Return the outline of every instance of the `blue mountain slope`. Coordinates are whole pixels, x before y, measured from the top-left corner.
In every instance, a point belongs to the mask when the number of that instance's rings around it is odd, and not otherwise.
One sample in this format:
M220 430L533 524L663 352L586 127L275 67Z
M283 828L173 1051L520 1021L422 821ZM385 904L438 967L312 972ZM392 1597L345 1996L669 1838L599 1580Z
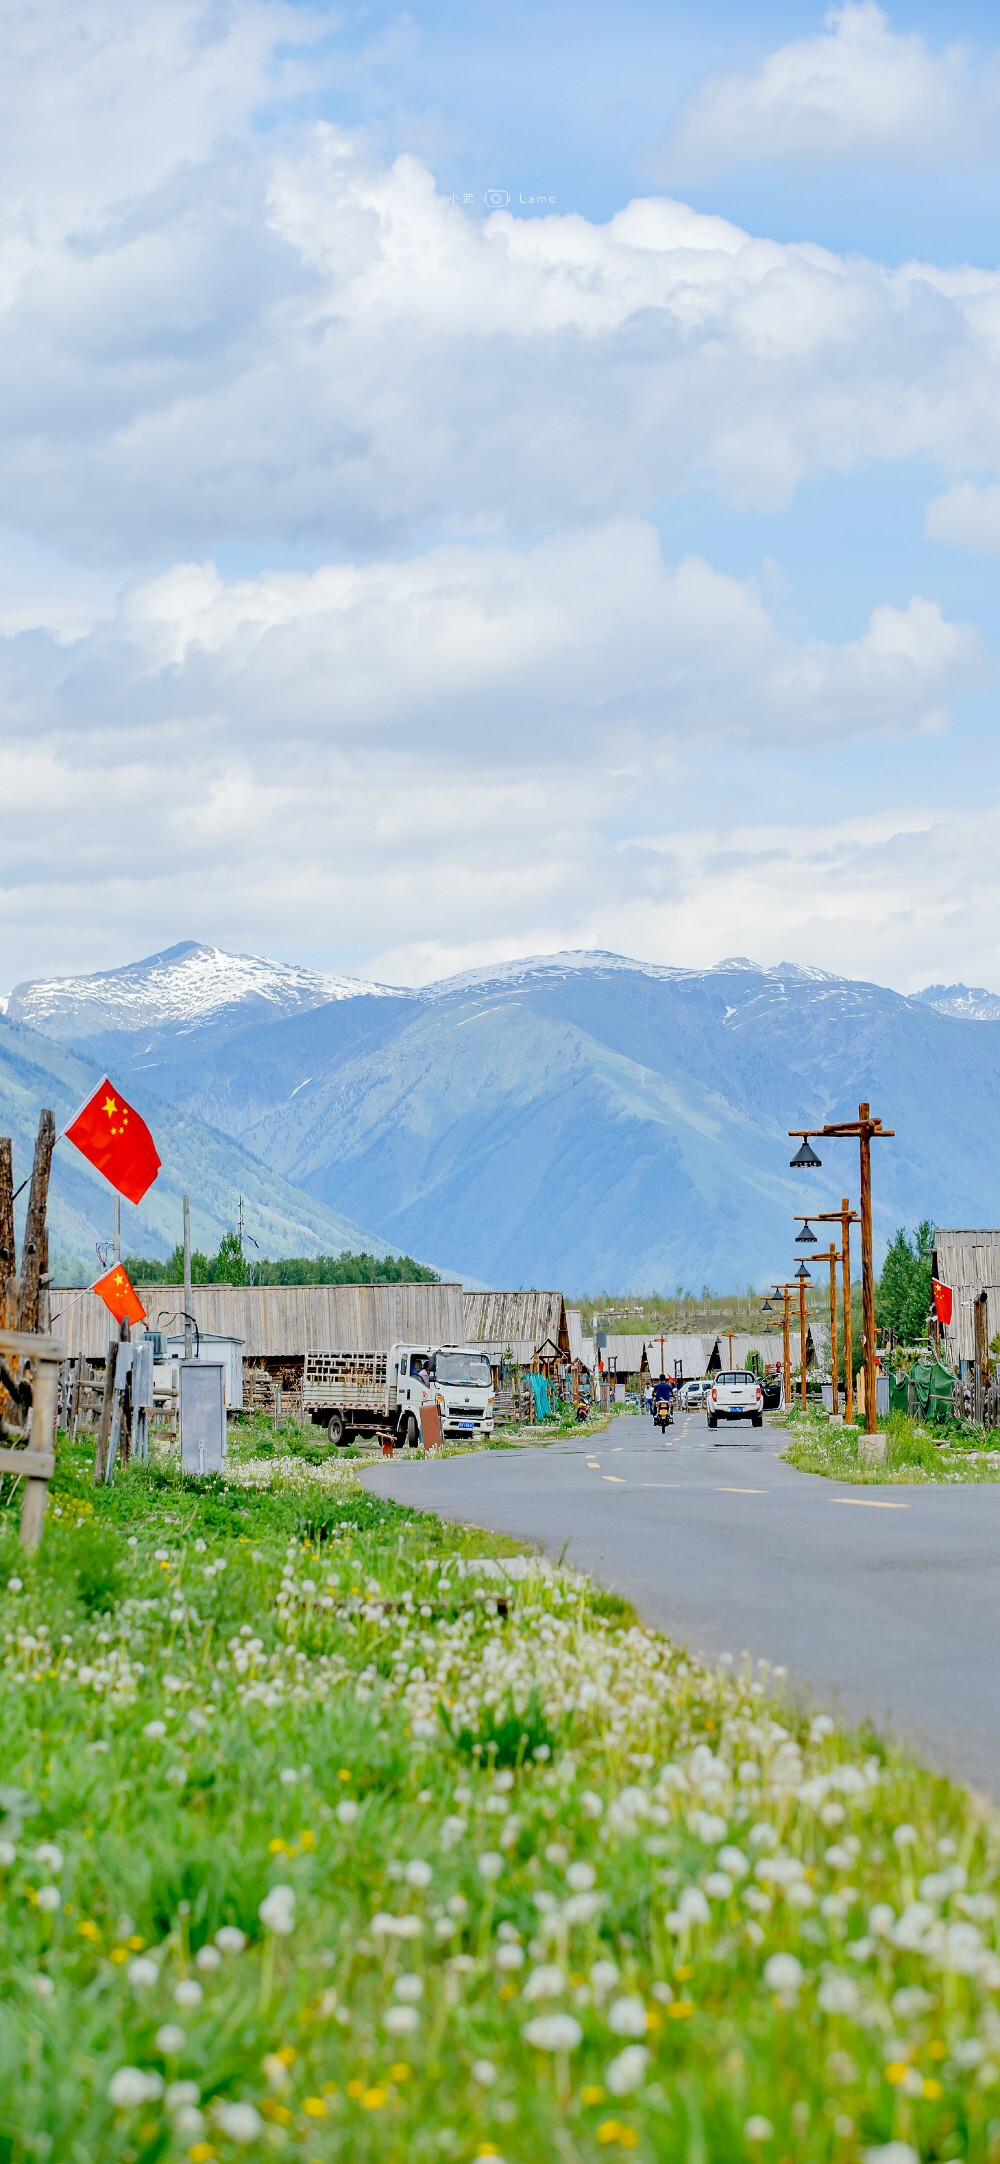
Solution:
M149 1118L163 1163L158 1179L138 1208L122 1203L122 1238L125 1251L167 1255L181 1235L183 1191L191 1193L194 1243L212 1251L235 1222L238 1195L243 1194L248 1223L263 1252L275 1255L365 1248L382 1254L386 1245L258 1161L230 1137L144 1093L138 1100ZM60 1129L101 1077L101 1062L79 1057L50 1038L0 1017L0 1132L12 1136L16 1187L29 1174L40 1107L52 1106ZM50 1251L54 1275L79 1268L96 1275L95 1240L111 1238L114 1195L106 1182L67 1141L59 1141L53 1161L49 1207ZM27 1196L22 1195L17 1210L22 1223Z
M259 1001L133 1033L129 1081L239 1138L254 1158L329 1209L376 1227L383 1239L421 1254L447 1254L464 1273L490 1283L731 1286L789 1272L795 1257L793 1213L857 1197L857 1151L848 1143L823 1145L824 1169L811 1177L790 1173L787 1128L852 1115L865 1097L897 1138L875 1146L876 1229L882 1245L900 1222L1000 1223L1000 1166L991 1149L1000 1085L1000 1023L790 964L768 971L738 959L705 971L662 968L586 953L504 965L406 994L355 987L327 1002L262 1022ZM74 1003L45 995L46 1029L71 1031ZM121 1014L116 1014L118 1052L128 1058Z

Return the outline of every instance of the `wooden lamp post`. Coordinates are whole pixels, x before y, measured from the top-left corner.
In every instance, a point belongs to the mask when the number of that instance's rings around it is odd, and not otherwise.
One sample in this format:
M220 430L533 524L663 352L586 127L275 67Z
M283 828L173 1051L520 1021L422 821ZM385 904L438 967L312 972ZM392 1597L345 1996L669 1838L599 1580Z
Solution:
M783 1299L782 1329L783 1333L783 1393L786 1409L790 1402L790 1313L789 1304L794 1285L790 1283L784 1283L773 1287L775 1296L781 1295Z
M860 1153L860 1212L862 1259L862 1295L865 1363L865 1430L868 1435L877 1434L875 1325L870 1146L873 1138L892 1139L895 1131L884 1129L880 1120L871 1118L869 1103L861 1102L858 1108L858 1120L829 1123L814 1130L788 1130L790 1137L801 1138L801 1145L791 1161L792 1168L817 1167L823 1162L810 1147L810 1136L829 1138L858 1138Z
M839 1258L842 1268L843 1325L845 1369L845 1418L849 1424L853 1422L854 1392L851 1295L850 1225L858 1220L858 1213L852 1210L848 1197L843 1197L839 1210L812 1213L813 1221L823 1223L840 1223L842 1242ZM833 1411L838 1411L838 1398L835 1319L832 1323L833 1363ZM834 1268L831 1260L831 1312L832 1316L835 1291L833 1282Z

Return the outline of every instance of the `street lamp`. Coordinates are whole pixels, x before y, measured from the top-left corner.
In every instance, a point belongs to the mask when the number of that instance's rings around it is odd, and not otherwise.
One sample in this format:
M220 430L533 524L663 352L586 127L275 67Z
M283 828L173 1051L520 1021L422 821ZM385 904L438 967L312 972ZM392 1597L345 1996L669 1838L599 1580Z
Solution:
M817 1222L833 1224L838 1223L841 1227L842 1246L839 1255L822 1257L831 1263L831 1342L833 1350L833 1412L838 1412L838 1389L836 1343L836 1289L835 1272L836 1260L840 1261L842 1268L843 1298L843 1330L845 1377L845 1417L849 1424L853 1421L854 1395L851 1289L850 1225L858 1220L858 1214L851 1209L849 1198L842 1197L840 1209L813 1213Z
M822 1161L810 1145L808 1131L788 1131L793 1134L796 1132L803 1133L804 1138L799 1149L789 1161L791 1169L815 1169L821 1167Z
M871 1118L869 1103L861 1102L858 1108L858 1120L830 1123L818 1130L789 1130L790 1137L801 1137L803 1150L808 1148L809 1133L835 1138L858 1138L860 1154L860 1212L862 1255L862 1293L865 1360L865 1430L871 1436L877 1432L874 1290L870 1148L872 1139L893 1139L894 1131L884 1129L880 1120ZM814 1152L804 1159L800 1150L790 1163L818 1163Z
M802 1229L796 1237L796 1244L816 1244L816 1236L813 1231L808 1217L800 1220L802 1224Z

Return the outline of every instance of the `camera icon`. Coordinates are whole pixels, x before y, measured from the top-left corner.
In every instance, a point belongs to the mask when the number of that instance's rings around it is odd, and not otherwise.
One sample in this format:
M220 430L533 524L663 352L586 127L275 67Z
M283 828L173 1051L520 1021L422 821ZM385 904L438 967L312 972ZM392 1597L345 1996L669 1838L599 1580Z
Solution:
M510 196L508 191L496 188L486 189L484 196L484 205L491 210L506 207L510 204Z

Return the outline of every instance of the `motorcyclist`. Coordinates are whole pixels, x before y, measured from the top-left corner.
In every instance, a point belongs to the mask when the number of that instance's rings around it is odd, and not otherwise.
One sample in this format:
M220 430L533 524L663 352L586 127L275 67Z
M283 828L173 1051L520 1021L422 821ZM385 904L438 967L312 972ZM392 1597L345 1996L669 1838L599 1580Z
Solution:
M673 1384L671 1377L662 1375L653 1386L653 1413L654 1421L659 1420L665 1422L672 1419Z

